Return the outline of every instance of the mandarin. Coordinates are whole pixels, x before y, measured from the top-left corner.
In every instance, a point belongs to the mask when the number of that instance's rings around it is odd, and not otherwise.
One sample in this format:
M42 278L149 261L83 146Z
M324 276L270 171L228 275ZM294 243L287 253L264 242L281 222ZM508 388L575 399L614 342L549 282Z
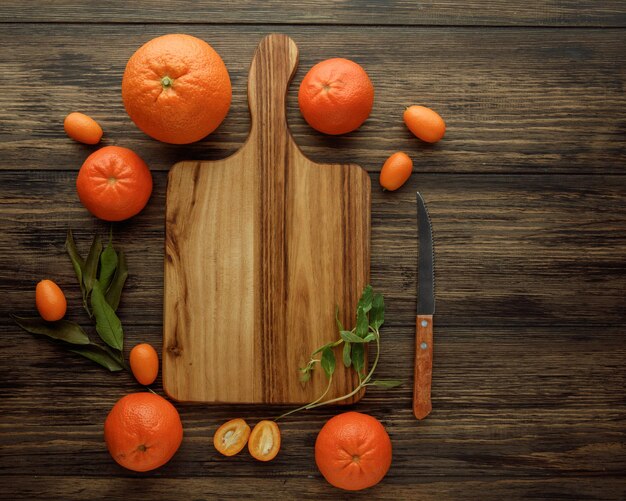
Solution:
M392 457L392 448L390 439L382 424L374 417L353 411L343 413L333 417L327 422L319 433L315 445L315 460L320 471L327 481L334 486L346 490L361 490L372 486L380 482L390 468Z
M121 221L129 218L140 212L146 205L152 192L153 183L149 168L141 158L130 149L114 146L106 146L91 154L84 162L79 172L76 183L78 195L84 206L95 216L106 221Z
M299 88L298 99L300 110L307 123L317 131L332 135L345 134L358 128L370 115L374 100L374 88L365 70L358 63L342 58L333 58L321 62L312 67L304 78Z
M152 470L161 466L168 462L178 450L183 438L183 427L177 410L171 403L162 397L152 393L145 392L129 394L122 398L114 405L106 419L104 427L104 437L109 452L115 461L125 468L140 472Z
M125 108L131 119L143 132L160 141L176 144L185 144L197 141L214 131L226 117L231 103L232 89L228 71L221 57L209 44L198 38L183 34L169 34L150 40L136 51L128 61L122 81L122 96Z

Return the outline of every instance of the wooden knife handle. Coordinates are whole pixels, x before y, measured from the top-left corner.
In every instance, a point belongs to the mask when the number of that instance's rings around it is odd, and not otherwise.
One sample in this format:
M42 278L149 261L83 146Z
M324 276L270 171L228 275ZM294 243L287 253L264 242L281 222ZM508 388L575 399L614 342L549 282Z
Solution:
M417 419L423 419L432 411L431 396L432 364L433 354L433 315L418 315L416 319L416 342L415 355L414 378L413 409L414 414Z

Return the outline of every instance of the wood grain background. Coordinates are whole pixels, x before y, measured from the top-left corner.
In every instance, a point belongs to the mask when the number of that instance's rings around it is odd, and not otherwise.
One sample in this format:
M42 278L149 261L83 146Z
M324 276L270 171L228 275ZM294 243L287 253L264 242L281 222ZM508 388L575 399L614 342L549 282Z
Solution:
M626 293L626 64L626 5L620 1L524 2L513 7L506 1L300 2L298 8L278 2L150 2L6 1L0 5L0 225L0 292L2 300L0 323L0 497L4 499L236 499L245 498L329 499L362 497L339 492L325 483L314 464L313 446L318 429L338 410L330 408L297 415L283 423L283 449L272 464L255 463L245 454L229 459L216 454L210 442L215 428L228 418L245 416L251 422L277 414L274 407L178 405L187 436L173 461L153 473L135 474L115 465L102 442L102 423L112 404L124 394L141 389L128 374L112 375L16 328L7 313L34 314L34 284L43 277L55 278L67 292L71 319L87 324L63 244L67 227L73 228L80 249L85 250L94 231L108 232L108 226L87 214L74 192L75 173L93 148L71 142L64 134L61 121L70 110L86 111L103 124L106 144L132 147L149 163L156 185L147 209L134 219L114 226L115 238L127 253L131 276L119 310L129 346L145 340L162 349L164 207L167 170L176 160L225 158L243 144L250 124L245 96L249 60L263 34L279 31L289 34L300 47L300 67L288 95L288 122L298 144L315 162L357 162L369 171L372 183L371 284L385 294L388 309L379 377L406 379L407 385L388 391L372 391L354 408L381 418L392 438L395 459L386 479L364 494L375 499L624 499L626 495ZM124 112L119 92L125 61L139 45L156 35L182 31L208 40L222 55L232 76L234 96L230 114L215 135L188 147L159 144L137 130ZM334 139L311 130L298 114L296 92L303 75L316 61L339 55L364 65L377 89L373 114L359 131ZM423 192L432 215L437 253L437 305L432 414L422 423L412 419L411 404L417 245L414 190ZM400 118L404 104L421 103L439 110L449 124L446 138L434 147L421 144L406 131ZM403 149L415 159L415 175L398 193L377 190L377 174L386 156Z

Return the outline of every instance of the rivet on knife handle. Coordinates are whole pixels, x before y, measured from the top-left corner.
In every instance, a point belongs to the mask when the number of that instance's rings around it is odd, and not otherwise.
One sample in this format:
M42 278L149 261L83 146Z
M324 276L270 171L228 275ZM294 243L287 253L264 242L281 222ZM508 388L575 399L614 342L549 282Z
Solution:
M432 410L431 397L432 366L433 350L433 315L418 315L416 322L416 332L414 378L413 411L416 418L421 419L425 418Z

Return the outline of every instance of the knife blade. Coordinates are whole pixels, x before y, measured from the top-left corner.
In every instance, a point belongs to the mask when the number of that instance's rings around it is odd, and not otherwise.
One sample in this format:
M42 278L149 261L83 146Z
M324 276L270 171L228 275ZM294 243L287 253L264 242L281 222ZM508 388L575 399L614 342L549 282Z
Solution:
M413 408L414 415L418 419L424 419L432 410L431 393L433 351L433 318L435 311L435 296L434 251L431 220L426 205L420 193L417 191L417 219L419 246L418 265L418 290L416 324L416 339L414 377Z

